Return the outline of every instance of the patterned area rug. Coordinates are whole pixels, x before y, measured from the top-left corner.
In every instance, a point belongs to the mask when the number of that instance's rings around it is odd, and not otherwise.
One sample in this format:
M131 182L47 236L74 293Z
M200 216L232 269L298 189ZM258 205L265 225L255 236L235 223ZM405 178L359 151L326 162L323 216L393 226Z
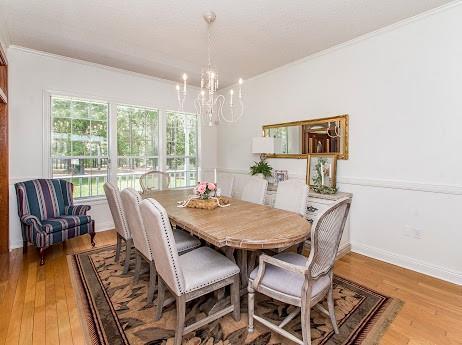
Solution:
M122 265L114 262L115 246L111 246L75 254L68 257L71 268L71 274L82 319L82 324L87 336L88 343L92 345L107 344L115 345L120 344L173 344L176 316L175 303L165 307L162 319L154 322L154 305L145 303L148 283L148 273L142 275L139 283L134 284L132 271L125 275L122 274ZM399 300L385 296L340 277L336 276L334 293L336 316L339 325L340 333L336 335L333 331L328 317L313 308L311 314L311 328L312 344L376 344L390 322L394 319L402 304ZM241 299L241 321L237 322L229 315L185 336L182 344L194 345L203 344L209 345L216 344L228 345L243 344L261 345L268 344L291 344L288 340L272 332L256 322L256 330L250 335L247 331L247 295ZM256 313L272 321L282 321L294 308L256 293ZM227 299L217 302L211 294L188 303L186 319L188 324L200 319L222 308ZM289 322L285 329L301 338L300 317Z

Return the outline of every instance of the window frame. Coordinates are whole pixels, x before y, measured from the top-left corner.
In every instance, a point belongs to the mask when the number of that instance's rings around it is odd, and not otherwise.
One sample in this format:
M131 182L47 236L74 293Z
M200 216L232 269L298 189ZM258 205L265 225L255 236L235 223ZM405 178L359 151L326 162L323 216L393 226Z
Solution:
M166 171L167 157L166 133L167 127L167 119L168 113L182 113L197 116L197 157L196 168L198 181L202 169L201 165L202 161L201 142L201 117L192 112L181 112L167 108L162 108L154 105L109 97L102 97L89 94L64 91L48 90L43 90L43 107L42 111L43 123L43 142L42 175L46 178L53 178L53 172L52 165L53 161L52 148L52 105L51 101L52 97L63 97L79 99L91 102L100 102L107 103L109 107L108 118L108 165L107 180L117 184L118 155L117 148L117 106L119 105L150 109L158 111L158 148L159 170ZM94 205L106 203L106 196L89 197L77 198L74 200L75 204L87 204ZM180 187L175 189L188 189L192 187Z

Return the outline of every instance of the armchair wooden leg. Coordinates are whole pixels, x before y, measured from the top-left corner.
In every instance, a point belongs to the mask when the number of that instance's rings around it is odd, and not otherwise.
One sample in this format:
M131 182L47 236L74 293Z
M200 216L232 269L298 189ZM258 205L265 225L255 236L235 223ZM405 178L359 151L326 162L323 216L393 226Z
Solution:
M181 345L184 330L185 316L185 304L186 306L184 294L183 296L177 296L176 299L177 319L174 344L177 345Z
M310 315L310 311L311 307L310 304L302 299L301 310L301 321L302 331L303 345L311 345L311 334Z
M45 261L45 256L46 248L40 248L40 264L41 266L44 265Z
M115 258L115 262L118 263L120 259L121 243L121 238L120 234L117 233L116 240L116 249Z
M338 334L339 332L335 314L335 309L333 297L333 290L332 283L328 293L327 299L328 305L328 309L331 322L335 333Z
M150 269L149 270L150 278L148 291L147 298L147 302L148 304L152 302L154 298L154 294L156 289L156 280L157 276L155 264L152 260L151 262L149 262Z
M27 253L28 245L28 243L25 239L23 242L23 254Z
M248 332L251 333L254 331L254 317L253 319L254 313L254 295L255 295L253 287L252 288L251 283L248 287Z
M130 240L126 240L125 243L125 260L123 274L127 274L129 269L130 260L132 247L132 244Z
M156 310L155 318L156 322L158 319L159 321L162 316L162 312L164 303L165 295L165 286L162 280L159 275L158 280L158 294Z
M233 305L234 308L233 313L233 317L235 321L239 321L240 319L240 284L239 275L236 275L233 283L231 286L231 301Z
M93 233L90 233L91 246L94 247L95 247L95 242L94 240L95 236L95 232L91 232Z

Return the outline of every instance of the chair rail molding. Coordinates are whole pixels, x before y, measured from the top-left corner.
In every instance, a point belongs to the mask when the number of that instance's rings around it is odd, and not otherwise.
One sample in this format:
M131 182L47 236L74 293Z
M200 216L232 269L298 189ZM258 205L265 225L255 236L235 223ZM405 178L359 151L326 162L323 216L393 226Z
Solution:
M435 193L455 195L462 195L462 185L455 185L435 184L402 180L382 179L376 179L356 177L337 177L337 183L341 185L355 185L380 188L396 189L413 191ZM231 169L218 169L218 172L234 174L249 174L247 170ZM289 174L289 178L301 179L305 180L306 176L301 174Z

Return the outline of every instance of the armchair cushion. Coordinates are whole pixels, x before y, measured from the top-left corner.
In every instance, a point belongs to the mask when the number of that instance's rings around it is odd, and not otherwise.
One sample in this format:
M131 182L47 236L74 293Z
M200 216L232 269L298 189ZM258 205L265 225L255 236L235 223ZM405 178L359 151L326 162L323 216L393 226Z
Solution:
M260 285L266 288L298 298L300 299L305 278L302 274L295 273L279 267L270 264L266 264L266 268L262 279ZM307 259L305 256L299 254L288 252L283 252L272 257L299 266L305 266ZM313 282L311 297L314 297L328 287L330 283L330 279L328 275L325 275ZM258 271L258 267L251 272L250 277L251 283L255 279Z
M91 208L91 206L87 205L78 205L76 206L65 206L64 211L64 215L71 216L86 215L86 212L90 210Z
M225 256L208 247L201 247L179 256L179 265L182 269L185 282L185 293L190 292L212 284L240 273L238 266Z
M48 234L80 226L80 225L84 225L91 222L91 217L84 215L80 215L78 216L62 216L54 218L49 219L42 221L43 227Z

